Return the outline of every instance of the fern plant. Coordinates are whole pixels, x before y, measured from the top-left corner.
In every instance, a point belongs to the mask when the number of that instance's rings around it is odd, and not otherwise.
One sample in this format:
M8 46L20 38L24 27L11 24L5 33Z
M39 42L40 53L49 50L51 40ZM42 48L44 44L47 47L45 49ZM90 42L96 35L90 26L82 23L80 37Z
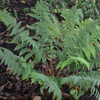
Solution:
M62 94L60 89L63 84L67 84L70 83L70 88L73 86L80 87L80 89L77 93L77 89L73 92L75 93L71 93L77 100L81 94L82 94L90 88L91 88L91 96L95 91L96 97L100 99L99 93L95 87L95 85L99 86L100 85L99 78L99 72L95 71L93 71L94 65L98 67L99 63L99 59L96 54L100 54L99 45L100 47L100 45L98 41L100 38L100 31L99 33L100 28L99 24L100 20L99 19L94 21L95 20L89 19L83 20L83 16L82 11L75 6L71 9L68 9L64 6L62 7L61 12L61 16L65 19L60 22L58 20L51 12L49 9L48 5L49 4L44 1L40 0L40 2L38 1L35 7L30 10L34 12L33 13L29 13L28 15L38 20L38 22L32 25L28 26L26 31L25 27L20 27L21 23L22 22L17 22L15 18L10 15L6 10L0 11L0 20L5 23L5 24L8 28L8 30L11 29L12 31L10 35L14 37L11 43L16 43L18 44L15 48L14 50L20 50L19 55L20 56L18 56L14 54L10 51L4 48L0 47L0 52L1 64L4 63L9 67L7 68L11 67L12 72L13 70L13 75L17 74L17 76L22 75L22 79L27 80L31 78L31 83L37 82L38 81L41 85L41 86L40 90L43 95L43 89L48 89L49 93L53 92L54 96L57 100L61 100L62 98ZM42 61L45 64L48 56L52 59L56 57L59 57L60 62L59 63L56 68L56 69L61 68L62 71L65 67L68 67L68 72L76 70L78 74L62 78L64 77L58 77L53 74L53 76L47 76L42 73L34 71L34 67L38 62ZM30 36L29 33L29 29L35 30L36 32L35 36ZM30 63L29 59L31 58L33 59ZM53 66L50 66L51 69L53 69Z

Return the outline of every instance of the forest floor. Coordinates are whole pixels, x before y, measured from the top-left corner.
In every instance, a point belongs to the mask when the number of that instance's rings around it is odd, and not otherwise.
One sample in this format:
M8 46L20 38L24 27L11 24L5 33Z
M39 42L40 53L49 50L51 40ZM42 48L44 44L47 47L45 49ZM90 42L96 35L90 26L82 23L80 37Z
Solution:
M1 66L0 64L0 100L56 100L53 97L52 93L50 94L49 95L45 89L44 94L43 96L40 92L40 87L38 83L34 84L31 84L30 80L28 81L23 81L22 82L21 77L15 77L10 74L10 68L7 72L7 65L6 67L3 63ZM26 14L27 13L22 10L25 8L29 8L34 7L37 1L38 0L28 0L24 2L23 2L20 0L11 0L9 4L7 5L4 1L5 7L6 9L7 7L7 11L8 11L15 17L16 17L16 13L18 18L17 21L21 21L23 26L29 25L34 23L38 20L32 18ZM6 31L6 26L2 23L0 23L0 47L2 47L6 48L10 50L15 54L16 54L17 56L19 51L13 51L16 45L17 44L11 44L10 42L12 39L13 38L8 36L12 30ZM75 100L69 93L69 87L66 85L64 85L62 89L63 89L62 96L62 100ZM96 100L95 96L94 95L90 97L90 91L88 91L77 100ZM30 35L34 35L35 33L35 31L31 31L30 29ZM34 66L38 69L39 69L40 64L36 65L38 66ZM57 59L54 61L58 63L59 60ZM17 10L16 11L16 12L13 11Z

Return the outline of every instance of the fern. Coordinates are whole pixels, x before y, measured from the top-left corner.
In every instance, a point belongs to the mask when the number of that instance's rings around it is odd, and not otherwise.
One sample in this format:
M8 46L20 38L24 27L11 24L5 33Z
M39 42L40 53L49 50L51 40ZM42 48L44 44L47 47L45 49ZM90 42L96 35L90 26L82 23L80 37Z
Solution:
M10 51L4 48L0 47L0 58L2 59L0 64L6 63L4 64L8 66L9 69L11 66L11 73L13 70L15 75L17 73L19 76L21 74L22 70L22 68L21 67L17 67L19 66L17 60L19 58Z
M4 21L4 23L8 28L9 26L8 30L12 28L12 27L16 25L16 19L11 16L10 17L10 13L7 13L6 9L2 10L4 11L0 10L0 19L3 23Z
M78 57L72 57L70 58L69 58L65 61L63 63L61 62L57 65L56 69L58 69L61 65L61 69L62 69L66 66L74 62L78 63L79 60L81 63L86 65L89 71L89 68L90 70L89 63L87 61L82 58Z
M47 40L52 44L54 44L56 49L58 49L57 54L59 57L59 59L62 59L63 57L63 61L72 56L74 57L74 56L78 58L78 57L87 61L87 62L91 62L92 58L91 60L92 56L95 60L97 58L96 55L97 55L96 51L96 47L92 45L94 43L99 46L100 45L97 40L98 36L100 36L98 31L97 33L98 27L96 26L100 24L99 23L100 20L93 21L92 19L86 19L84 22L82 19L82 13L83 12L79 11L81 9L76 10L78 9L75 7L73 7L73 8L69 10L70 9L62 9L61 13L63 14L61 15L65 20L60 23L58 21L51 13L45 12L44 11L44 10L37 8L32 10L36 14L28 14L29 15L32 17L35 15L38 17L42 16L41 17L40 19L37 19L41 22L38 22L28 27L28 28L32 29L36 29L36 32L37 36L33 38L39 39L38 40L38 44L40 41L43 44L41 48L45 45L46 45ZM55 51L54 47L51 54L54 55L56 51ZM38 38L38 35L41 35L42 37L43 38ZM48 50L48 48L45 46L45 50L49 51ZM61 40L62 42L56 40L56 38ZM62 52L59 48L63 48ZM39 15L39 12L43 12L41 13ZM80 67L77 69L80 69L81 65ZM80 17L81 14L81 19ZM56 45L59 45L59 47L58 46ZM98 61L98 63L97 66L99 63ZM89 65L88 68L89 70ZM48 9L47 11L49 11ZM44 16L43 14L44 12Z
M0 16L1 22L2 20L5 24L6 25L8 26L8 29L12 28L12 32L11 32L10 36L14 36L14 38L12 42L10 43L17 43L15 42L20 43L16 46L15 50L22 49L20 48L27 47L28 43L31 47L32 44L34 50L35 47L36 50L34 51L38 53L36 54L40 54L39 51L38 47L36 43L33 39L33 37L29 37L28 34L29 36L29 30L25 30L25 27L21 27L20 29L21 22L19 22L17 23L16 19L11 16L11 15L6 12L8 11L3 10L5 11L0 11ZM34 52L32 49L29 55L28 53L25 58L26 60L30 58L34 53ZM18 54L20 54L20 56L24 54L23 53L29 52L28 48L26 48ZM9 17L6 17L7 16Z
M57 78L54 78L53 76L52 77L49 77L45 75L40 73L34 72L32 73L31 78L32 81L31 81L33 83L38 81L41 80L41 84L43 85L41 87L40 89L42 94L43 94L43 91L44 89L48 89L48 91L50 94L52 92L54 93L54 97L57 97L57 100L61 100L62 97L62 95L61 95L61 90L59 89L59 81L57 80ZM49 89L48 88L49 88Z
M32 77L32 83L35 78L33 76L35 76L35 73L33 73L34 71L33 66L34 68L34 63L39 62L41 60L42 56L41 52L39 51L45 52L40 48L38 46L39 45L40 46L40 44L39 44L37 45L36 41L34 41L34 35L33 37L29 36L29 30L25 30L25 27L21 27L20 29L21 22L18 22L18 24L15 18L13 18L10 14L9 15L5 9L4 11L0 11L1 12L0 15L0 20L1 18L3 23L4 22L8 27L8 29L11 29L12 27L12 31L10 35L10 36L14 36L14 39L10 42L12 43L16 43L17 41L18 45L17 45L14 50L22 49L21 50L19 53L19 57L18 57L15 55L10 51L4 48L0 48L0 58L2 58L2 60L1 65L4 61L7 66L8 64L8 68L11 67L11 73L13 70L13 75L17 74L17 76L22 75L22 79L25 80L25 79L27 80L31 77L31 73L33 75ZM57 97L57 100L61 100L62 96L61 95L61 90L60 90L58 85L57 82L52 81L48 78L47 82L46 80L42 81L45 83L46 81L46 84L42 84L44 85L41 87L42 92L45 87L43 86L45 86L49 87L49 93L52 92L54 92L54 97ZM29 58L35 56L34 61L30 63L26 63ZM32 45L32 48L30 52L28 46L28 44L31 48ZM23 57L24 52L25 53L27 53L25 57ZM39 80L40 80L43 78L39 76ZM14 61L14 56L16 58ZM9 57L11 58L7 58L7 56ZM37 75L39 74L37 73L36 73ZM44 77L46 77L45 74ZM12 57L13 59L11 59ZM40 73L39 75L41 75ZM37 78L38 80L38 77Z
M90 87L91 91L91 94L94 94L96 92L98 93L94 95L96 95L96 96L98 99L100 95L95 87L95 84L98 88L100 83L99 76L100 78L100 72L99 72L92 71L87 73L85 72L79 73L76 75L71 76L63 78L60 83L60 85L66 84L70 83L70 87L74 86L75 84L76 88L79 87L80 87L80 91L78 92L84 91L82 90L87 91Z
M4 48L0 47L0 52L1 64L6 63L4 64L8 66L8 68L11 67L12 72L13 70L13 75L18 75L16 76L22 75L22 80L27 80L31 78L31 83L37 82L42 85L41 86L40 90L43 95L43 89L47 89L49 93L54 92L54 97L58 99L56 100L61 100L62 96L61 91L60 89L63 84L67 84L70 83L70 87L77 85L76 86L76 87L80 87L80 92L76 98L80 98L79 97L82 93L82 89L89 90L87 89L91 88L91 96L96 90L96 95L99 99L99 94L95 88L96 83L99 87L100 84L99 79L99 73L97 72L92 72L95 64L97 68L99 64L99 59L96 55L100 53L99 49L100 45L97 39L100 39L100 28L99 24L100 20L99 19L94 21L95 20L89 19L83 20L83 15L80 9L76 9L78 8L75 6L71 8L73 9L68 9L64 7L62 7L61 12L61 16L62 16L64 20L60 22L58 20L51 12L48 7L48 3L42 0L39 1L41 2L37 1L35 8L31 8L31 11L33 11L33 13L29 13L30 16L37 19L39 21L38 22L27 27L28 28L34 30L36 30L36 34L33 36L29 36L29 30L24 28L27 28L25 27L21 27L21 22L17 22L15 18L11 16L12 15L5 10L0 10L0 20L5 23L5 24L8 28L12 30L10 36L14 37L11 43L17 43L17 45L14 50L20 50L19 55L19 56L14 55L12 52ZM57 78L53 76L50 77L45 75L41 73L36 72L34 69L34 65L41 61L46 64L47 56L51 57L51 59L54 57L59 57L60 62L56 68L56 69L61 67L62 71L66 66L69 67L69 72L75 70L77 70L77 74L72 76ZM33 62L28 62L31 57L33 58ZM88 69L88 73L84 72ZM72 95L77 95L77 93Z
M59 56L60 62L57 67L62 69L69 64L71 64L69 67L69 71L76 70L84 71L86 65L88 70L92 70L92 67L93 69L95 64L97 68L99 63L98 59L99 60L97 56L100 52L98 47L100 46L99 42L97 40L100 35L98 31L97 31L98 29L100 20L93 21L95 20L89 19L83 20L83 16L81 10L76 8L76 7L71 8L73 9L62 9L61 12L61 16L65 19L60 24L57 19L50 13L44 12L44 15L38 12L43 12L45 11L41 11L41 9L38 9L37 8L32 11L36 14L31 14L31 17L34 17L34 15L37 15L39 22L36 23L28 27L28 28L33 29L37 30L36 31L37 36L40 35L43 37L38 39L40 40L37 42L42 41L44 40L41 39L47 40L51 43L55 45L55 48L57 48L57 52L56 55ZM78 83L82 77L80 75L77 77L71 76L73 77L72 79L71 81L71 77L68 77L69 81L67 82L72 83L72 81L73 79L73 81L77 80L77 81L74 85L78 85ZM86 89L92 88L87 85L87 86ZM47 41L44 41L45 42L42 42L45 46L46 42ZM54 47L51 53L55 51ZM55 40L57 39L62 41L62 42ZM95 42L96 46L92 46ZM92 84L91 80L89 84ZM40 20L38 17L41 16ZM37 9L38 11L36 13L36 10ZM92 86L94 86L97 84L93 83L96 84ZM59 47L57 46L58 44L59 46ZM47 49L46 46L45 49ZM59 49L62 48L62 50ZM91 75L90 78L92 78ZM84 82L86 81L84 80L83 80ZM49 9L48 11L50 12ZM82 85L81 83L80 86ZM30 15L29 13L28 15ZM45 22L44 20L45 18ZM73 84L71 85L73 86ZM67 61L64 61L65 60ZM67 80L67 77L66 78ZM79 77L81 78L78 78Z

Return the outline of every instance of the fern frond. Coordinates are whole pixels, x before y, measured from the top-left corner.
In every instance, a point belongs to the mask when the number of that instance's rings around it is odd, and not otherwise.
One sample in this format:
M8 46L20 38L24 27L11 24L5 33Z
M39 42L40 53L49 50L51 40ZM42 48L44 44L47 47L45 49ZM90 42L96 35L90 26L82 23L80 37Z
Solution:
M3 64L3 62L6 66L7 64L8 70L11 66L11 72L14 72L11 74L19 76L20 75L22 75L22 79L25 80L26 79L27 81L30 77L30 74L33 69L33 67L31 66L34 66L32 62L32 65L30 63L26 63L26 61L23 57L19 57L13 54L11 51L4 48L0 47L0 55L1 63L0 64Z
M20 68L18 62L17 61L18 57L11 52L11 51L4 48L0 47L0 53L1 63L0 64L3 64L3 62L6 66L7 64L8 70L11 66L11 72L14 71L13 75L15 75L17 72L17 75L20 75L22 71L22 70L21 66Z
M90 66L88 62L82 58L80 57L72 57L68 58L66 61L62 62L62 60L56 68L57 70L60 66L61 67L62 71L64 67L68 65L73 63L74 61L77 65L78 61L81 63L86 65L89 71L90 67Z
M31 79L31 83L37 82L38 81L39 82L40 81L42 85L41 86L40 90L43 95L43 91L45 88L46 90L47 88L49 93L53 92L54 93L54 97L58 99L56 100L61 100L62 96L61 91L59 88L59 85L57 84L59 84L56 78L54 80L54 77L49 77L43 74L35 72L32 72ZM48 89L48 88L49 88L50 89Z
M79 74L75 75L63 78L60 83L60 85L66 84L70 83L70 89L72 86L76 86L77 87L75 88L80 87L80 91L82 91L83 88L84 91L88 91L86 90L91 89L91 94L92 94L96 91L97 91L95 87L96 86L98 86L99 88L100 83L100 79L99 81L100 76L100 72L94 71L90 71L92 72L86 72L88 73L84 72L78 73ZM95 94L97 97L99 94L98 95Z
M16 18L11 17L10 13L7 12L5 8L2 12L2 10L0 10L0 19L3 23L4 21L4 24L9 28L7 29L11 29L14 25L15 26L17 22L16 19Z

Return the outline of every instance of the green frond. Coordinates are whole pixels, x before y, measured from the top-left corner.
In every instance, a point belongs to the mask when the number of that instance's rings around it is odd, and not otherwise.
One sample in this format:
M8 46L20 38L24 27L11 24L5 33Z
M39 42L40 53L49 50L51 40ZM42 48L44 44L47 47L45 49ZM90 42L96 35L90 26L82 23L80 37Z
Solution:
M0 47L0 53L1 63L0 64L6 63L4 64L8 66L8 70L11 66L11 72L14 71L13 75L17 74L20 75L22 70L22 68L17 66L19 66L19 65L17 61L18 57L11 52L11 51L4 48Z
M77 87L75 88L80 87L80 91L85 90L83 91L88 91L86 90L91 89L91 95L96 91L97 91L95 87L96 86L98 86L99 88L100 83L100 79L99 81L100 76L100 72L91 71L89 72L86 73L86 72L77 73L79 74L75 75L63 78L60 83L60 85L66 84L70 83L70 89L72 86L76 86ZM95 94L97 97L99 94L98 95Z
M85 64L87 66L88 70L90 69L89 64L87 61L80 57L71 57L69 58L65 61L62 63L61 61L60 64L62 71L64 67L68 65L74 63L72 62L78 63L78 61L83 64ZM59 68L59 67L60 66L56 67Z
M11 14L7 12L5 8L2 12L2 10L0 10L0 19L3 23L4 21L4 24L9 28L7 29L11 29L14 25L15 26L17 22L16 20L17 19L13 17L10 15Z
M46 90L47 88L49 93L53 92L54 93L54 97L58 99L56 100L61 100L62 96L61 91L58 84L59 84L56 79L52 78L54 77L49 77L43 74L35 72L33 72L31 76L31 83L33 83L39 81L37 82L41 82L41 86L40 90L43 95L43 91L45 88ZM49 88L50 89L48 89L48 88Z

